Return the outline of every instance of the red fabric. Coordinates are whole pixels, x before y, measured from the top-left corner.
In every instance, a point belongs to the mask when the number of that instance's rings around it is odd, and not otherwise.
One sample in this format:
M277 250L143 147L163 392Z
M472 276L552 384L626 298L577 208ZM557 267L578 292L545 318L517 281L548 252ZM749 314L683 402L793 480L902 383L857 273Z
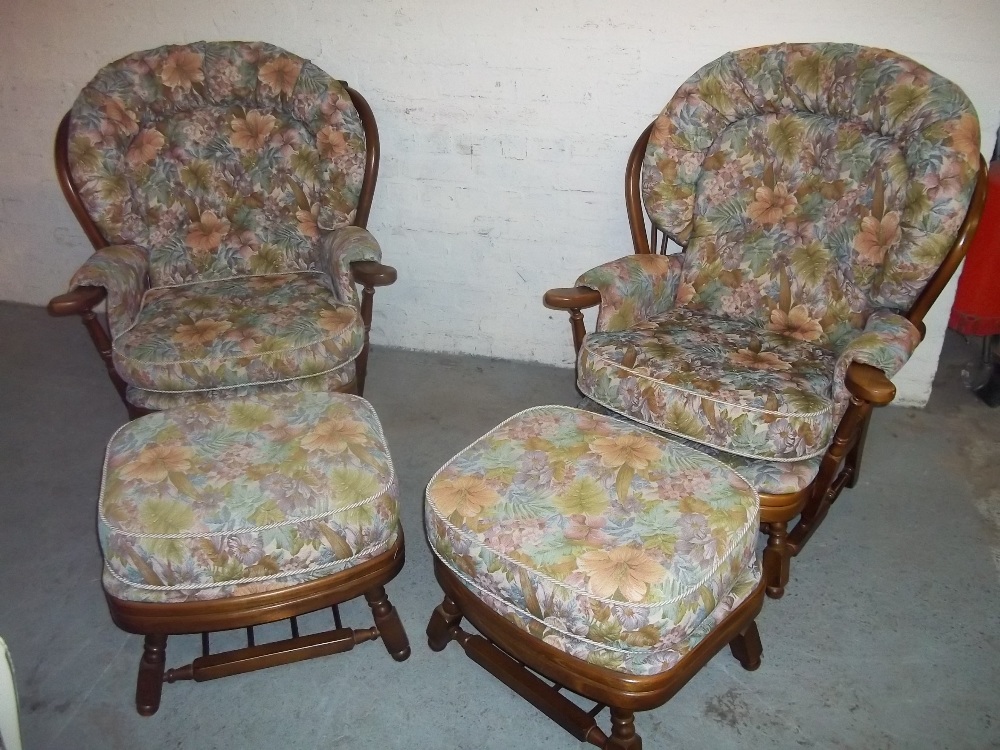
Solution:
M950 327L964 335L985 336L1000 334L1000 161L994 161L989 168L988 190L983 215L966 257L949 323Z

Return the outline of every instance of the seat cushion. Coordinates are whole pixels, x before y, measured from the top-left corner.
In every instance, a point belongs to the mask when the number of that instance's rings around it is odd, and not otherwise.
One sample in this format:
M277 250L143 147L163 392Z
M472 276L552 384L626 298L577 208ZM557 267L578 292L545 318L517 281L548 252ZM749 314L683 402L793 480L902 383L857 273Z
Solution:
M354 361L331 372L292 380L258 385L240 386L195 392L168 392L143 390L132 386L128 387L126 396L128 403L141 408L156 411L161 411L208 401L253 398L271 394L299 392L347 392L352 390L355 385L356 370Z
M796 493L806 488L817 477L822 459L821 456L794 462L768 461L740 456L674 436L672 439L681 444L691 447L717 459L743 477L761 495L761 512L763 521L770 502L780 503L781 507L788 507L787 499L778 498L772 502L766 495L780 496ZM584 399L578 406L598 413L615 414L608 409L588 399Z
M340 303L326 286L324 273L305 272L259 276L241 277L151 289L145 295L135 323L113 340L113 356L116 369L129 384L149 391L188 392L283 381L330 372L354 360L364 345L364 327L356 308Z
M834 352L809 342L763 329L750 321L724 319L708 313L680 308L669 311L625 331L591 333L585 339L579 355L578 384L583 394L611 410L647 425L709 446L754 459L773 461L799 461L823 454L833 437L835 422L832 382L836 360Z
M482 437L443 466L426 487L425 523L434 553L488 605L526 631L590 662L635 674L661 672L676 660L676 650L738 589L740 602L760 577L754 554L759 507L757 494L738 474L706 455L621 420L566 407L548 405L521 412Z
M105 562L103 581L107 593L124 600L165 602L218 598L278 589L340 572L387 551L399 537L397 480L378 418L368 401L348 394L296 393L200 404L149 415L128 423L114 434L107 449L99 508L98 531Z

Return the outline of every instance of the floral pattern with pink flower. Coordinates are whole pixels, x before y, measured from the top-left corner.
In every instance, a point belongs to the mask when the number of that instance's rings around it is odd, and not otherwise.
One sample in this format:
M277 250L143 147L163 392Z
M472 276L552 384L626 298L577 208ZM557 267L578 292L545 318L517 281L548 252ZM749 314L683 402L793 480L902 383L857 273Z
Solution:
M104 68L80 94L70 115L71 173L87 209L109 242L143 246L151 258L150 277L153 286L232 276L269 269L279 272L315 267L319 237L299 232L298 211L313 211L326 232L351 224L364 176L365 138L360 118L344 86L311 63L273 46L259 43L201 42L181 47L165 47L134 53ZM197 245L179 246L208 212L232 224L232 236L206 251ZM257 237L253 242L242 241L248 231ZM199 252L213 254L211 261L197 257Z
M858 262L871 266L881 266L890 248L897 243L901 236L901 232L899 228L900 216L898 212L892 211L885 215L880 219L873 216L864 216L861 223L861 229L854 241L854 249L858 252Z
M588 397L606 408L647 425L706 445L755 459L790 461L804 460L823 453L832 438L836 413L831 386L836 360L834 353L811 342L772 332L751 321L733 321L680 307L657 316L627 331L596 332L586 336L578 360L578 388ZM789 441L781 430L789 429L798 439ZM760 367L763 361L777 361L776 367Z
M276 57L262 65L258 75L260 80L275 94L291 95L301 70L302 61L294 60L289 57Z
M232 133L230 140L234 147L242 151L259 151L269 140L277 124L277 117L256 110L252 110L247 113L245 118L234 117L230 124Z
M265 382L321 377L324 383L349 384L358 341L363 339L350 263L356 260L381 260L377 242L357 242L350 233L365 172L365 136L359 115L344 85L311 63L269 44L233 42L201 42L134 53L104 68L80 94L69 117L69 167L86 209L114 247L134 247L144 263L140 274L119 250L100 250L73 279L72 285L103 286L108 292L110 325L115 341L115 362L131 393L144 404L180 402L176 394L200 392L208 399L220 389L231 395ZM191 285L269 276L279 283L313 271L325 277L310 286L294 283L281 296L286 312L267 307L276 290L255 294L254 282L238 293L241 310L232 328L204 348L194 327L207 325L184 317ZM233 300L224 285L195 296L216 314ZM151 325L157 332L152 342L143 342L137 334ZM297 294L319 292L317 300L297 299ZM302 319L313 311L322 315L317 322Z
M156 129L148 128L138 133L126 153L126 160L130 166L134 167L145 164L153 160L164 146L165 140L163 134Z
M706 309L718 311L717 299L732 282L709 283L735 262L741 266L742 283L768 284L776 269L764 259L784 252L776 222L789 219L815 227L815 237L826 237L842 269L839 277L821 285L826 302L822 310L807 288L791 290L798 300L818 313L827 332L844 313L837 298L864 302L862 321L876 306L904 310L912 303L953 242L965 214L977 174L980 150L978 121L972 103L957 86L906 57L890 51L847 44L779 44L731 52L705 66L684 83L656 120L647 149L642 180L644 202L654 221L696 256L685 263L691 277L711 285L698 296ZM865 215L880 223L895 210L902 234L874 268L869 266L874 249L886 247L886 242L854 241L858 235L873 228L862 224ZM698 249L703 239L725 235L728 243L754 247L753 258L702 256ZM882 241L896 234L885 224Z
M336 300L324 284L322 274L315 272L260 278L238 278L150 290L146 294L132 324L113 338L112 354L116 368L132 385L145 390L172 392L198 391L207 383L224 388L286 380L333 371L353 361L364 343L364 329L357 310Z
M786 312L780 308L771 311L770 319L766 327L771 331L782 334L791 338L806 341L817 341L822 337L823 331L820 321L811 317L805 305L796 305Z
M398 486L381 426L370 404L357 396L325 393L293 393L193 405L142 417L123 426L108 445L99 504L98 532L105 563L103 585L110 595L130 601L173 602L230 597L252 592L274 590L335 573L385 552L399 539ZM329 421L342 425L341 431L362 437L352 441L353 450L340 452L307 450L301 442Z
M784 183L780 183L773 188L763 185L755 190L754 201L747 206L747 215L750 219L763 225L776 224L790 215L798 204L795 196L789 193L788 186Z
M584 273L576 283L602 292L596 331L585 338L578 358L578 386L603 407L653 427L727 453L769 488L796 491L811 479L849 400L843 378L852 361L873 364L891 376L906 362L919 337L904 316L953 243L968 207L979 164L978 120L969 99L955 85L909 59L885 50L832 43L772 45L732 52L707 65L683 84L653 124L642 167L640 187L647 212L655 225L682 246L683 252L658 259L666 274L644 258L616 261Z
M168 55L162 65L159 75L164 85L172 89L189 90L193 84L204 82L203 61L203 54L192 50L178 49Z
M749 595L760 579L755 550L759 508L757 495L741 477L708 456L620 420L561 406L547 406L521 411L448 461L426 487L425 522L432 551L488 605L519 627L572 654L620 671L651 674L668 668L734 605ZM614 486L622 482L620 469L607 464L608 446L630 446L629 455L643 457L620 493ZM581 483L601 491L586 493L605 498L587 514L566 512L578 504Z

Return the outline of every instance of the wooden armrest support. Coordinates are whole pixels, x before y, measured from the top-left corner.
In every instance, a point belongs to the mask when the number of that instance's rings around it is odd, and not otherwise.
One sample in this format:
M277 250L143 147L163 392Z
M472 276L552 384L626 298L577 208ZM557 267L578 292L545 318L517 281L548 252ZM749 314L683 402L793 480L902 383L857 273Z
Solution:
M395 268L375 261L355 261L350 264L354 281L368 287L389 286L397 280L397 272Z
M586 287L575 287L573 288L556 288L548 290L543 297L543 302L546 307L553 309L569 310L589 308L600 304L601 296L599 291Z
M107 293L103 287L85 286L80 286L49 301L47 308L50 315L59 317L88 312L105 299Z
M896 388L882 370L872 366L855 362L850 365L846 374L846 385L851 394L876 406L883 406L888 404L895 398Z

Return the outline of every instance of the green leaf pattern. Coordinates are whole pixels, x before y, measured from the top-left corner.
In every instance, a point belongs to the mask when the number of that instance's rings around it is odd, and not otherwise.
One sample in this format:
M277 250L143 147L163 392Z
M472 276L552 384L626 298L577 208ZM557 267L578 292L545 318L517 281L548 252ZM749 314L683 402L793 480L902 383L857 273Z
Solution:
M113 340L113 358L117 370L131 385L144 390L174 392L197 391L209 388L228 388L293 379L338 369L355 358L364 344L364 329L357 308L339 302L329 289L329 278L319 271L265 276L240 277L152 289L145 294L141 309L132 325Z
M831 386L837 357L828 349L769 331L750 321L731 320L684 308L675 308L626 331L596 332L586 337L578 359L578 385L581 391L599 404L648 426L751 458L767 460L803 460L822 453L832 439L836 415ZM629 366L624 360L627 352L635 352L635 361Z
M903 316L952 246L969 204L980 160L978 116L959 87L905 57L885 50L831 43L774 45L731 52L705 66L684 83L653 124L642 170L641 187L647 212L654 223L685 248L682 255L672 256L668 296L656 296L649 289L665 277L617 261L584 274L578 282L601 290L602 306L596 332L586 337L578 361L578 386L596 403L639 422L728 453L764 486L795 491L816 472L815 459L825 452L849 400L843 376L852 361L872 364L892 376L907 360L921 337Z
M760 576L755 554L759 507L757 495L742 478L712 458L626 422L566 407L548 406L526 410L506 421L449 461L430 482L426 490L425 522L433 552L493 609L524 630L577 657L624 672L652 674L669 669L754 589ZM511 498L532 496L532 512L525 515ZM504 456L507 470L499 471L495 456Z
M116 433L108 445L99 508L99 537L105 561L104 586L111 595L125 600L167 602L217 598L273 590L335 573L386 551L399 538L397 482L378 418L368 402L352 394L296 393L260 397L253 402L225 401L195 405L149 415L128 423Z
M149 253L151 283L156 286L266 272L286 272L315 268L319 234L352 223L364 175L365 142L360 120L344 85L303 59L267 43L201 42L184 46L167 46L132 54L105 67L82 91L72 109L70 123L70 171L87 209L110 243L139 245ZM191 242L191 233L209 212L221 223L209 242ZM179 60L192 66L180 80L176 76ZM287 79L276 78L274 70L287 69Z

